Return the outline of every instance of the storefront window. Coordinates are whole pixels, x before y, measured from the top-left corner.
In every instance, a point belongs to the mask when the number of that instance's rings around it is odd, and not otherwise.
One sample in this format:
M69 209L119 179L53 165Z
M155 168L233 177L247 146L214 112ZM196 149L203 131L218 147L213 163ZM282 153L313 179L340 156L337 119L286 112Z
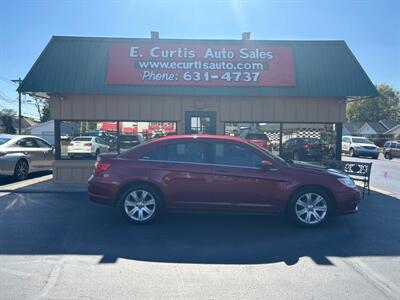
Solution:
M270 151L276 155L280 154L279 153L280 123L225 123L225 135L236 136L241 137L261 147Z
M313 162L319 162L323 159L334 159L336 154L336 132L334 124L311 124L309 123L301 124L283 123L282 140L282 144L280 154L283 158L288 159Z
M60 144L60 159L95 159L99 154L106 153L120 153L128 150L144 141L169 135L176 134L176 122L145 122L123 121L118 122L114 121L60 121L60 134L59 138Z
M95 159L99 153L117 153L117 122L104 122L82 121L72 121L70 122L64 121L60 123L60 150L61 158L66 159L66 158L81 159Z
M144 122L124 121L120 121L119 124L119 151L123 152L145 141L170 135L175 135L177 126L176 127L176 122Z

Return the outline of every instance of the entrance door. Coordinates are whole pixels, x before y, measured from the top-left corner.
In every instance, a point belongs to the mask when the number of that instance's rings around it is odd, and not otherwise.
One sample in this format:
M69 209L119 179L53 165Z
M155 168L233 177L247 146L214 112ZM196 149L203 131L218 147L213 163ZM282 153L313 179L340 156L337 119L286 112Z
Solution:
M196 111L190 112L185 112L185 134L216 134L216 112Z

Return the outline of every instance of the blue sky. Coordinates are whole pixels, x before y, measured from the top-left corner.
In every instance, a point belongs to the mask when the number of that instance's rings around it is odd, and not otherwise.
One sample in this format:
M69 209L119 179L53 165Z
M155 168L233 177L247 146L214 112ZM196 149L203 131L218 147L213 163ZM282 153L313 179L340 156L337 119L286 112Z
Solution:
M387 83L400 90L400 1L253 1L106 1L34 1L2 0L0 5L0 90L11 101L17 97L13 91L14 86L4 80L24 77L47 43L52 35L97 36L138 37L148 37L151 30L160 31L160 38L199 38L222 39L241 39L241 32L250 31L253 39L336 40L345 40L374 83ZM23 110L34 115L34 106L27 104ZM16 105L0 99L0 108Z

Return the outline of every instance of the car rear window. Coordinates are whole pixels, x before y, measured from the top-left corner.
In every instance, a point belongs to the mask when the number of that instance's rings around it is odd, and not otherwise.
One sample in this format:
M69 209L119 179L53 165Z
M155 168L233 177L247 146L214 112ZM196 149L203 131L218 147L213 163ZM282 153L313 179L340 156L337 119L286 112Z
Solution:
M79 138L74 138L73 141L90 141L93 139L90 137L77 137Z
M260 133L248 133L246 136L247 139L258 140L260 140L269 141L268 136L266 134Z
M4 144L9 141L11 140L8 138L0 138L0 145Z

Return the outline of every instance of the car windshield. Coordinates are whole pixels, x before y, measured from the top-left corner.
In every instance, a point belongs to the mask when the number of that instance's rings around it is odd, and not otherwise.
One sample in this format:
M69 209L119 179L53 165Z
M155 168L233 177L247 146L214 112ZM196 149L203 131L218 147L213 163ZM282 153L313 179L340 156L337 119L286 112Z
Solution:
M372 144L374 143L369 140L365 138L354 138L352 139L353 143L363 143L368 144Z
M76 138L72 141L90 141L93 139L90 137L79 137L77 138Z
M300 140L301 143L308 144L316 144L320 143L320 140L316 138L304 138Z
M101 132L97 131L89 131L88 130L87 135L92 136L101 136Z
M120 135L119 138L120 141L137 141L138 139L138 137L133 135Z
M0 138L0 145L2 145L11 140L8 138Z
M258 140L260 140L269 141L269 140L266 134L260 133L248 133L246 136L247 139Z

